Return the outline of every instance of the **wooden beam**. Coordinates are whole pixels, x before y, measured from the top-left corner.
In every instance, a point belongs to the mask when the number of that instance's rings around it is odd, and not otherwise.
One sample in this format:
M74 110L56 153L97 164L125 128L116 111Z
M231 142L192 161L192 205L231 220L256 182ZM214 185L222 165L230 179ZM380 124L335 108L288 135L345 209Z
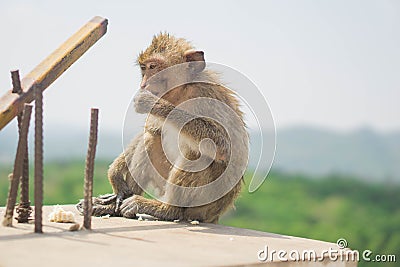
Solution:
M27 75L22 79L21 84L23 91L20 95L12 93L12 89L6 92L0 99L0 130L5 126L16 116L21 112L25 103L31 103L34 99L34 91L36 87L40 88L43 91L51 84L90 48L95 43L106 33L108 21L104 18L96 16L92 19L80 29L57 49L44 60Z

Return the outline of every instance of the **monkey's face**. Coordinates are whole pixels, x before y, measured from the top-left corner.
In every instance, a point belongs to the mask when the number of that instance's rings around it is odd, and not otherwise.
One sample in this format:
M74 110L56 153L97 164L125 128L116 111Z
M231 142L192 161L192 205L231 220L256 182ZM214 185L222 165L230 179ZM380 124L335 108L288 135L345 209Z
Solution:
M183 53L181 62L177 62L173 64L169 64L166 58L160 54L156 54L149 58L139 63L142 75L142 80L140 86L141 90L147 90L161 98L168 90L173 88L177 85L182 85L191 80L193 76L204 70L205 66L204 54L202 51L188 50ZM168 68L173 66L175 68ZM189 63L187 64L181 64L183 63Z
M141 89L148 89L150 83L150 78L154 76L154 75L167 67L167 65L164 59L160 57L153 57L141 63L140 64L142 79L140 86ZM153 92L154 89L156 89L156 86L152 86L152 93L158 95L159 92ZM154 78L152 82L154 85Z

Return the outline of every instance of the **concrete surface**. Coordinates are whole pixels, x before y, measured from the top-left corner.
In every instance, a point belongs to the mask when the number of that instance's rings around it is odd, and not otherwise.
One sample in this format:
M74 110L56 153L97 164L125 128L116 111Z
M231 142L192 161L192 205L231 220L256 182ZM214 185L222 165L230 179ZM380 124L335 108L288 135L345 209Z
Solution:
M39 266L108 266L112 267L133 266L288 266L358 266L355 261L338 260L334 261L329 258L328 251L323 254L324 250L336 250L343 254L351 250L340 250L336 244L313 240L211 224L205 224L193 225L188 222L180 222L142 221L120 218L93 218L92 225L93 230L67 231L72 224L49 222L47 218L53 207L48 205L44 209L44 234L33 234L34 224L18 224L14 219L13 228L0 226L0 267ZM283 258L290 259L289 253L296 257L294 250L298 251L300 255L306 250L314 250L319 259L308 261L296 261L290 260L286 262L279 259L276 253L265 261L259 261L258 256L260 250L264 250L268 245L268 252L283 250L287 253ZM78 214L73 205L62 206L65 210L74 211L78 223L82 224L83 217ZM0 219L4 216L5 209L0 207ZM266 257L262 252L261 257Z

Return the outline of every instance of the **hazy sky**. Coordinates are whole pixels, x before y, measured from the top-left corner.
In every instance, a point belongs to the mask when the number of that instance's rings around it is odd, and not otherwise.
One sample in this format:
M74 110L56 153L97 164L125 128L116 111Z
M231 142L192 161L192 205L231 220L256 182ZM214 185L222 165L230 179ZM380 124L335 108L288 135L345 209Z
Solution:
M121 130L125 111L140 82L139 68L134 65L137 54L148 45L154 33L166 31L188 39L205 52L207 60L228 65L244 73L259 87L269 102L278 127L305 124L327 127L338 130L350 130L365 126L371 126L382 131L400 130L400 2L396 1L233 1L90 1L0 1L0 25L2 40L0 44L0 95L11 87L9 70L19 68L23 77L72 34L96 14L109 19L108 33L51 86L45 93L45 125L61 123L75 127L87 127L90 107L99 107L102 129Z

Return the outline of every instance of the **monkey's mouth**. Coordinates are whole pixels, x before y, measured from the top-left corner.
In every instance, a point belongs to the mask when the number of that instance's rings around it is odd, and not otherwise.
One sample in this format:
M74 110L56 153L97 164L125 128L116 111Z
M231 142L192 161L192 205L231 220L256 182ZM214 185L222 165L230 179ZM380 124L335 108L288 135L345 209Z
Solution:
M142 89L149 92L156 96L160 97L160 96L162 92L161 90L156 90L158 89L156 85L157 84L151 83L149 83Z
M161 97L162 96L161 92L153 91L148 90L149 92L158 97Z

